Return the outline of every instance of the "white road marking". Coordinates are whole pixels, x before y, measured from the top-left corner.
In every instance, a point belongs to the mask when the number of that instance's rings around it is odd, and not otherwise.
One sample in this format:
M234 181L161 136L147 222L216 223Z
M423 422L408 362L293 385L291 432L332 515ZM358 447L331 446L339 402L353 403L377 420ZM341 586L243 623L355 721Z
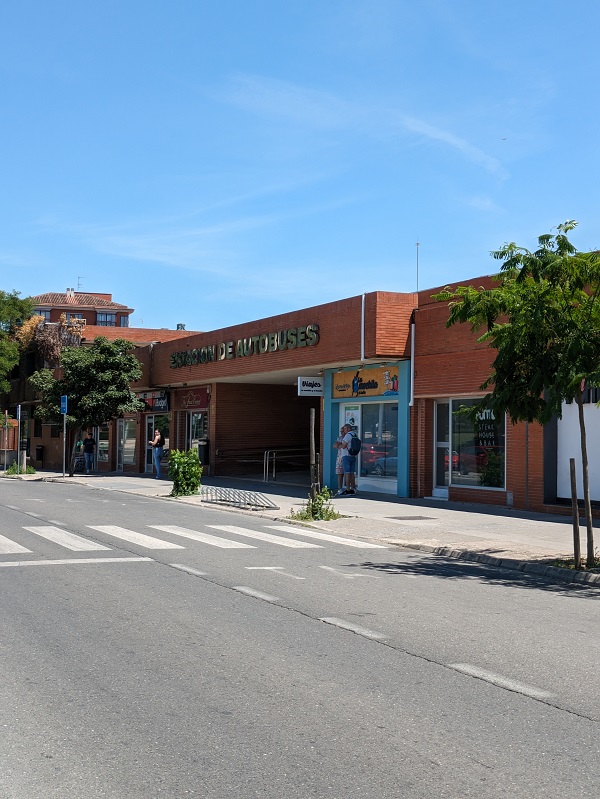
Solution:
M0 554L15 554L19 553L21 554L30 553L32 551L20 545L1 535L0 536Z
M239 592L252 597L270 602L275 602L279 601L279 598L256 590L245 586L232 586L233 589Z
M6 505L5 507L15 510L20 510L20 507L11 505Z
M27 530L59 545L74 551L86 551L109 550L110 548L77 535L73 534L54 526L43 526L41 527L23 527Z
M293 548L321 548L320 545L313 544L305 542L287 539L269 534L231 525L207 525L212 529L214 529L267 542Z
M171 567L185 572L195 576L206 576L207 573L192 568L182 564L177 564L173 563L168 565L172 566Z
M246 566L245 568L249 570L264 570L273 571L280 575L289 577L298 580L305 580L305 577L298 576L285 571L284 567L266 566L263 567L259 566Z
M382 639L387 636L359 626L341 619L330 617L327 618L320 618L319 620L323 622L355 633L373 639Z
M181 545L162 541L162 540L118 526L112 525L102 525L98 526L86 525L91 529L98 531L110 536L133 543L148 549L184 549Z
M361 548L378 548L387 549L388 547L381 545L371 543L357 540L344 538L330 534L315 531L302 528L297 528L290 525L286 526L280 525L268 525L268 529L278 530L292 533L296 535L308 537L340 544L352 547Z
M40 518L42 514L37 513L33 512L26 512L27 514L28 515L33 517Z
M41 502L45 502L46 500L38 498L24 498L24 501Z
M467 675L523 695L529 696L535 699L542 700L549 699L555 696L554 694L530 685L524 684L498 674L484 670L470 664L454 663L447 666L454 670Z
M87 564L101 564L112 563L135 562L155 562L152 558L144 557L115 557L113 558L83 558L59 560L26 561L0 562L0 567L27 566L41 566Z
M201 542L222 548L256 548L254 546L210 535L210 534L200 532L177 526L167 525L148 525L148 527Z
M338 576L348 579L363 578L367 578L380 579L382 575L366 574L362 574L346 573L329 566L320 565L319 568L335 573Z

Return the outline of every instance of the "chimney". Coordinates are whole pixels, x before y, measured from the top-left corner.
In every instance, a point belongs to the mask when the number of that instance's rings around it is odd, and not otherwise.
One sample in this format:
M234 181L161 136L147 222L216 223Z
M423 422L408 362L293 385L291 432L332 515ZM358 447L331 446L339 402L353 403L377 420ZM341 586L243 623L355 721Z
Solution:
M185 330L185 323L177 323L176 329L179 330Z
M69 302L73 302L75 301L75 297L74 288L67 288L66 293L66 301Z

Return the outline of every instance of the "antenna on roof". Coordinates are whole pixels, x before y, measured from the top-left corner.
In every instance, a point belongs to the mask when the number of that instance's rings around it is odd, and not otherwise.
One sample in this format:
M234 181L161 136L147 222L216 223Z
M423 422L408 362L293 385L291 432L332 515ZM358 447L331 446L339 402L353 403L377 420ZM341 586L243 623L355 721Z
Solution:
M83 278L85 276L79 276L78 279L77 290L79 291L82 287L81 282L80 282Z
M419 251L420 243L417 239L416 246L416 290L418 293L419 289Z

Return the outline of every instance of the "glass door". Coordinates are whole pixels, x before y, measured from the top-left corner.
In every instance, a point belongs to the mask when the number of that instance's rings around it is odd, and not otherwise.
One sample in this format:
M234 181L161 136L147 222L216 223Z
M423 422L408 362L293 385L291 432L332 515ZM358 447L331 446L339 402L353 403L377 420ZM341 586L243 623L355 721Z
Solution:
M435 441L434 454L434 479L433 496L448 498L448 486L450 482L450 471L452 464L452 459L450 449L450 402L444 400L435 402L435 426L434 437Z
M162 433L165 440L164 448L166 452L169 448L169 434L170 418L169 414L148 414L146 417L146 426L145 424L146 436L145 467L145 473L153 473L153 449L149 443L154 439L155 431L158 428Z
M205 438L207 430L207 413L190 411L187 415L186 424L186 448L198 450L199 441Z

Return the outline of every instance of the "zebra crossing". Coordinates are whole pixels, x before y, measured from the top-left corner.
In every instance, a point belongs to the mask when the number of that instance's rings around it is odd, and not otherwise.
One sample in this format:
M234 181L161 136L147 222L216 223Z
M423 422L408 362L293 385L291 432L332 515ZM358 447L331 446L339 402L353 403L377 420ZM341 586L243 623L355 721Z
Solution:
M88 552L108 552L120 542L130 543L147 550L182 550L190 547L190 543L223 549L257 549L261 544L297 550L317 550L331 544L363 549L387 549L384 545L330 534L306 528L297 528L290 525L267 525L261 530L248 527L232 525L197 525L205 529L194 529L173 525L144 525L146 529L158 533L164 533L171 538L187 540L182 543L117 525L84 525L88 529L106 537L108 543L101 543L93 538L73 533L55 524L24 526L20 529L59 548L81 553ZM0 533L0 555L34 555L29 538L27 547L15 533L10 537Z

